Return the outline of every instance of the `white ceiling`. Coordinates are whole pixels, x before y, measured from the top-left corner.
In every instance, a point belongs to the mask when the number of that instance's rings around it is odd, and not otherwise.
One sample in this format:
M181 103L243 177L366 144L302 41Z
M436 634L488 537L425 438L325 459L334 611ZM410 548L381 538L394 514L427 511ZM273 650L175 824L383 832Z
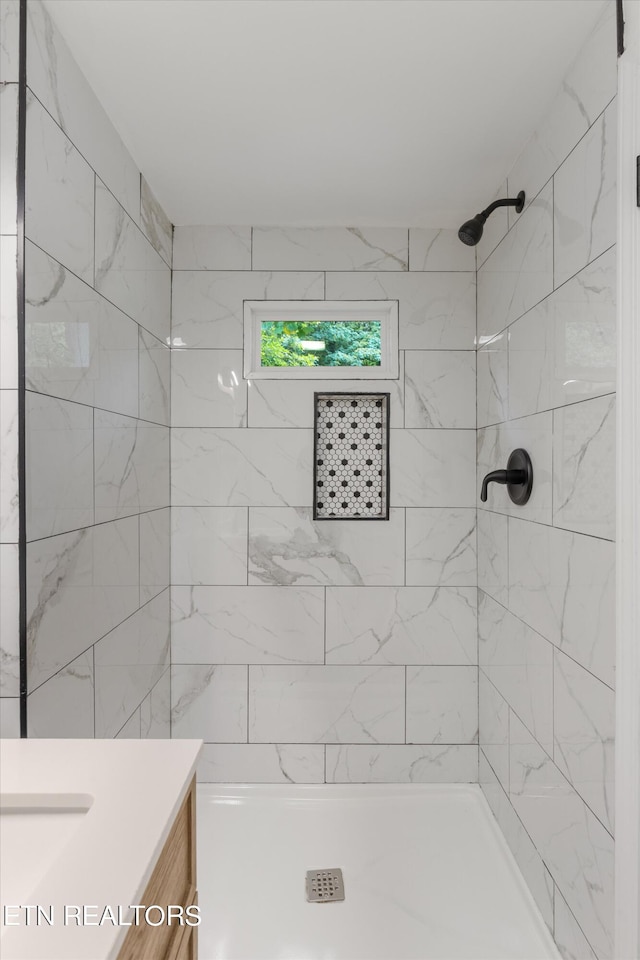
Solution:
M545 110L607 0L45 0L85 74L173 223L455 226L487 204Z

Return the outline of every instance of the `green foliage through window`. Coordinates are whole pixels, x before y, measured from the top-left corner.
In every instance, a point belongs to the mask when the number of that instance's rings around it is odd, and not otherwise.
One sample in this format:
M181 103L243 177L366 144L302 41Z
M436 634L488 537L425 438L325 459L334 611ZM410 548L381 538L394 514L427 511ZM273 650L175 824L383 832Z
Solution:
M344 367L381 366L380 340L381 321L318 321L304 322L262 321L261 326L261 366L297 367L312 366Z

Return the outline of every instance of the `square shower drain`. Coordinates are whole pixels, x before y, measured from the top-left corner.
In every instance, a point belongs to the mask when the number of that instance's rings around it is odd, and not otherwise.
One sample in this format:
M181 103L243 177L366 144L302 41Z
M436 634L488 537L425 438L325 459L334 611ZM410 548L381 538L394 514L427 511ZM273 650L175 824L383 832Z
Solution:
M342 871L340 868L306 871L306 892L308 902L320 902L341 901L345 899Z

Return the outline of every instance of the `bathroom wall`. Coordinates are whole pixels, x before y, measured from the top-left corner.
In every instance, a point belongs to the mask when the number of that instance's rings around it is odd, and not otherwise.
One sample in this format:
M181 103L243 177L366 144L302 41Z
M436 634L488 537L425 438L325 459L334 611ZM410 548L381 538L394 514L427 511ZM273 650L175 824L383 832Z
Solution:
M19 638L18 565L18 385L16 264L17 242L17 196L16 181L19 6L18 0L0 0L0 270L2 277L0 296L0 735L4 737L19 737Z
M451 231L391 229L315 229L176 227L174 243L172 350L172 736L205 739L201 780L265 782L471 781L477 780L477 676L475 482L475 258ZM400 379L391 381L243 381L243 299L325 299L393 299L399 302ZM388 521L312 521L313 392L329 389L391 392L390 517Z
M169 727L169 349L172 228L39 0L29 0L27 49L26 244L26 424L28 667L28 735L52 737L168 736Z
M512 505L503 486L491 485L487 504L478 503L478 544L481 785L565 958L611 958L613 934L614 553L615 517L614 462L615 399L616 77L615 4L611 4L569 73L557 97L498 192L503 195L525 190L528 202L523 214L496 212L478 248L478 484L488 470L505 466L510 450L521 445L529 450L535 467L532 499L523 508Z

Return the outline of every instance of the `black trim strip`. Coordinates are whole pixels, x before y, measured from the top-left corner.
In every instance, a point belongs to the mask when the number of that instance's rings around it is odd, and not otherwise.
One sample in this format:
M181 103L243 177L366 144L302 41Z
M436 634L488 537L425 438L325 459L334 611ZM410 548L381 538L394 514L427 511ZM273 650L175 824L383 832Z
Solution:
M18 480L19 514L18 557L19 567L19 647L20 669L20 737L27 738L27 611L26 514L26 376L25 353L25 191L27 80L27 0L20 0L19 25L18 133L17 154L17 323L18 349Z
M617 52L619 58L625 52L624 40L624 23L623 4L623 0L616 0L617 32Z

